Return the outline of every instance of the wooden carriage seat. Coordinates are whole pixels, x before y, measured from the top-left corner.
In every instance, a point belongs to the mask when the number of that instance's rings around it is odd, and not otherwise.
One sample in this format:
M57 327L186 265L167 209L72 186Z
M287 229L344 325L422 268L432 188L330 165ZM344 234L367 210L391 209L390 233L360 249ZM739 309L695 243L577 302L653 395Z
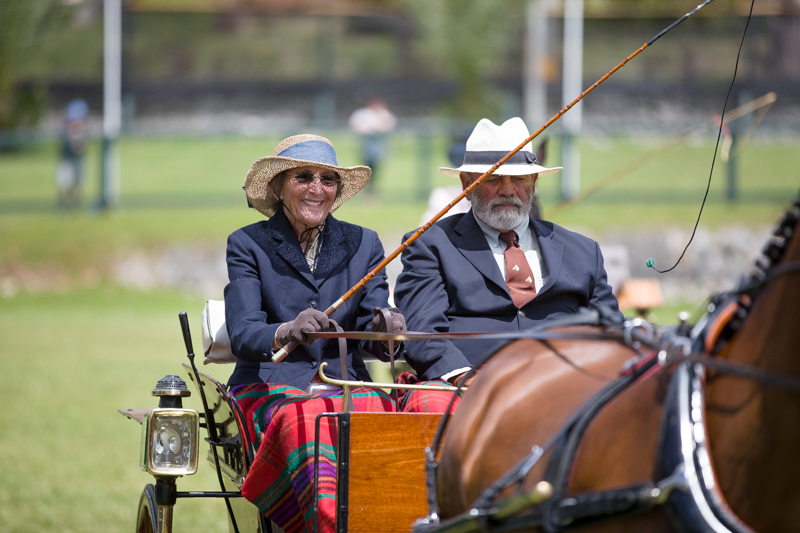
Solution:
M427 493L425 481L425 447L430 446L442 415L438 414L406 413L349 413L349 445L340 446L339 462L347 461L347 467L338 469L339 480L337 490L338 530L350 533L400 532L407 533L415 520L427 515ZM341 455L342 448L350 448L347 458ZM339 419L340 434L346 430Z

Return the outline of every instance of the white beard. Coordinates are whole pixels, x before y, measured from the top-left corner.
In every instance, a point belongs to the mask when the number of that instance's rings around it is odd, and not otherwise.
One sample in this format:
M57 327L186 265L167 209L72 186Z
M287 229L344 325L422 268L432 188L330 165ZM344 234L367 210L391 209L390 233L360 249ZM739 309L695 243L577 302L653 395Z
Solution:
M532 194L528 194L529 200L526 206L517 196L503 196L494 198L485 204L473 190L469 197L473 207L473 212L478 219L489 227L502 232L511 230L519 226L529 217L529 213L531 206ZM493 208L499 205L514 205L516 209L504 209L495 211Z

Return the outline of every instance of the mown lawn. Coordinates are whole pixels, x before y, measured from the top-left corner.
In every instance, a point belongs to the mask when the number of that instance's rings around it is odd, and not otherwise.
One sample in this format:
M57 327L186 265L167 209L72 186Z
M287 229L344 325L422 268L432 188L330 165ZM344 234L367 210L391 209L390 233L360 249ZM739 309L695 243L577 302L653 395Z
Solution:
M229 232L261 218L260 214L246 208L242 187L248 166L259 157L271 154L278 138L244 138L223 137L188 139L123 139L120 144L121 178L120 208L107 214L88 209L65 211L56 209L53 181L55 147L46 143L16 154L0 154L0 270L11 265L49 266L70 273L103 267L112 256L177 243L208 243L222 247ZM713 150L713 139L705 138L681 146L633 171L587 200L558 214L553 220L569 228L585 228L598 235L611 228L681 226L693 226L705 191ZM447 163L445 156L446 138L430 138L431 158L419 159L419 139L409 134L394 137L391 154L377 178L377 196L359 195L336 212L339 218L373 228L386 238L386 249L394 248L398 236L417 227L427 202L418 199L419 190L456 183L434 169ZM726 164L718 160L702 224L710 228L733 223L772 224L800 184L796 169L800 164L800 138L783 141L753 142L745 146L739 157L739 199L731 203L726 198ZM582 184L585 189L669 140L589 139L582 144ZM342 165L358 164L358 141L350 135L332 135ZM541 178L538 187L545 217L558 201L558 174ZM88 153L87 204L97 196L97 152ZM557 141L550 146L550 165L556 165ZM427 161L426 172L420 171L420 164Z
M176 294L142 294L106 287L59 294L23 294L0 300L0 337L4 338L0 366L0 480L0 529L4 532L100 532L133 530L140 491L154 478L138 469L140 426L117 413L117 408L154 407L159 403L150 394L159 378L172 373L186 377L180 363L187 361L176 314L183 309L189 311L198 349L201 301ZM176 531L226 531L223 502L219 501L201 502L181 501L175 516ZM204 461L205 449L199 474L179 481L179 490L220 490ZM230 368L211 368L211 373L226 380ZM193 396L186 405L199 409L199 401Z

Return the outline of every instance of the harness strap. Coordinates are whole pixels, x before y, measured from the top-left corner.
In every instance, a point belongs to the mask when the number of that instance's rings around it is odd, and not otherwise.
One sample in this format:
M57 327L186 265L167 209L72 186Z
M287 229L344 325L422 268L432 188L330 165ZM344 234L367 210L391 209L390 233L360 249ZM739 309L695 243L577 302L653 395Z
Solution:
M531 452L521 460L503 476L485 489L473 506L478 508L489 505L504 489L515 484L520 485L529 471L543 454L564 438L568 434L592 400L605 390L621 380L628 379L626 375L617 378L608 384L582 407L573 413L570 417L548 441L543 447L534 446ZM558 327L563 324L597 326L604 323L608 324L609 317L614 315L603 313L602 307L582 314L567 317L563 320L551 321L558 324L551 327ZM618 335L614 338L619 341L623 340L625 335ZM618 326L618 322L614 320L613 325ZM603 338L609 338L605 334ZM636 373L637 378L640 373ZM545 326L549 329L550 325Z
M338 342L339 351L340 369L343 380L349 377L347 361L347 339L344 337L339 337ZM344 412L351 412L356 411L350 393L350 387L346 383L343 387L344 391L343 406ZM343 331L340 325L335 320L330 320L332 326L338 333L342 333Z
M600 410L658 362L657 358L651 358L649 363L641 366L633 372L619 377L612 381L586 402L579 411L579 416L573 425L565 433L564 445L555 450L547 469L552 476L548 479L554 487L554 499L544 505L544 527L547 532L554 532L560 530L563 520L560 501L564 498L568 489L570 474L577 452L578 447L588 426ZM575 507L570 516L570 521L580 516L577 511L583 507Z
M740 305L737 299L727 303L719 312L713 321L709 325L704 340L704 348L706 353L713 353L714 347L724 328L734 316Z
M380 308L380 312L387 332L393 334L397 333L392 318L391 311L387 308ZM390 361L391 373L392 378L391 382L394 383L396 379L395 364L395 358L394 339L388 339L388 349ZM392 397L396 407L398 403L398 394L396 389L392 389Z
M800 260L796 260L791 262L780 264L772 268L762 277L755 280L741 288L737 289L736 294L742 294L749 293L757 289L759 289L777 277L782 275L800 270Z
M760 368L753 365L712 357L702 354L689 353L691 354L681 356L680 359L699 364L705 367L712 368L722 373L759 382L766 385L794 392L800 393L800 377L790 375L786 375Z

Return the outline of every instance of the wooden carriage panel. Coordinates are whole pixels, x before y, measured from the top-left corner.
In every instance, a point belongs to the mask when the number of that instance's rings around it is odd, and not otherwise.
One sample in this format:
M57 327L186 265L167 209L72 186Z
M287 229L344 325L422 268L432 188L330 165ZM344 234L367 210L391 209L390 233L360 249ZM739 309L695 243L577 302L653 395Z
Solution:
M414 520L427 515L427 494L425 480L425 447L430 446L442 414L391 413L350 413L349 491L347 533L403 532L408 533Z

